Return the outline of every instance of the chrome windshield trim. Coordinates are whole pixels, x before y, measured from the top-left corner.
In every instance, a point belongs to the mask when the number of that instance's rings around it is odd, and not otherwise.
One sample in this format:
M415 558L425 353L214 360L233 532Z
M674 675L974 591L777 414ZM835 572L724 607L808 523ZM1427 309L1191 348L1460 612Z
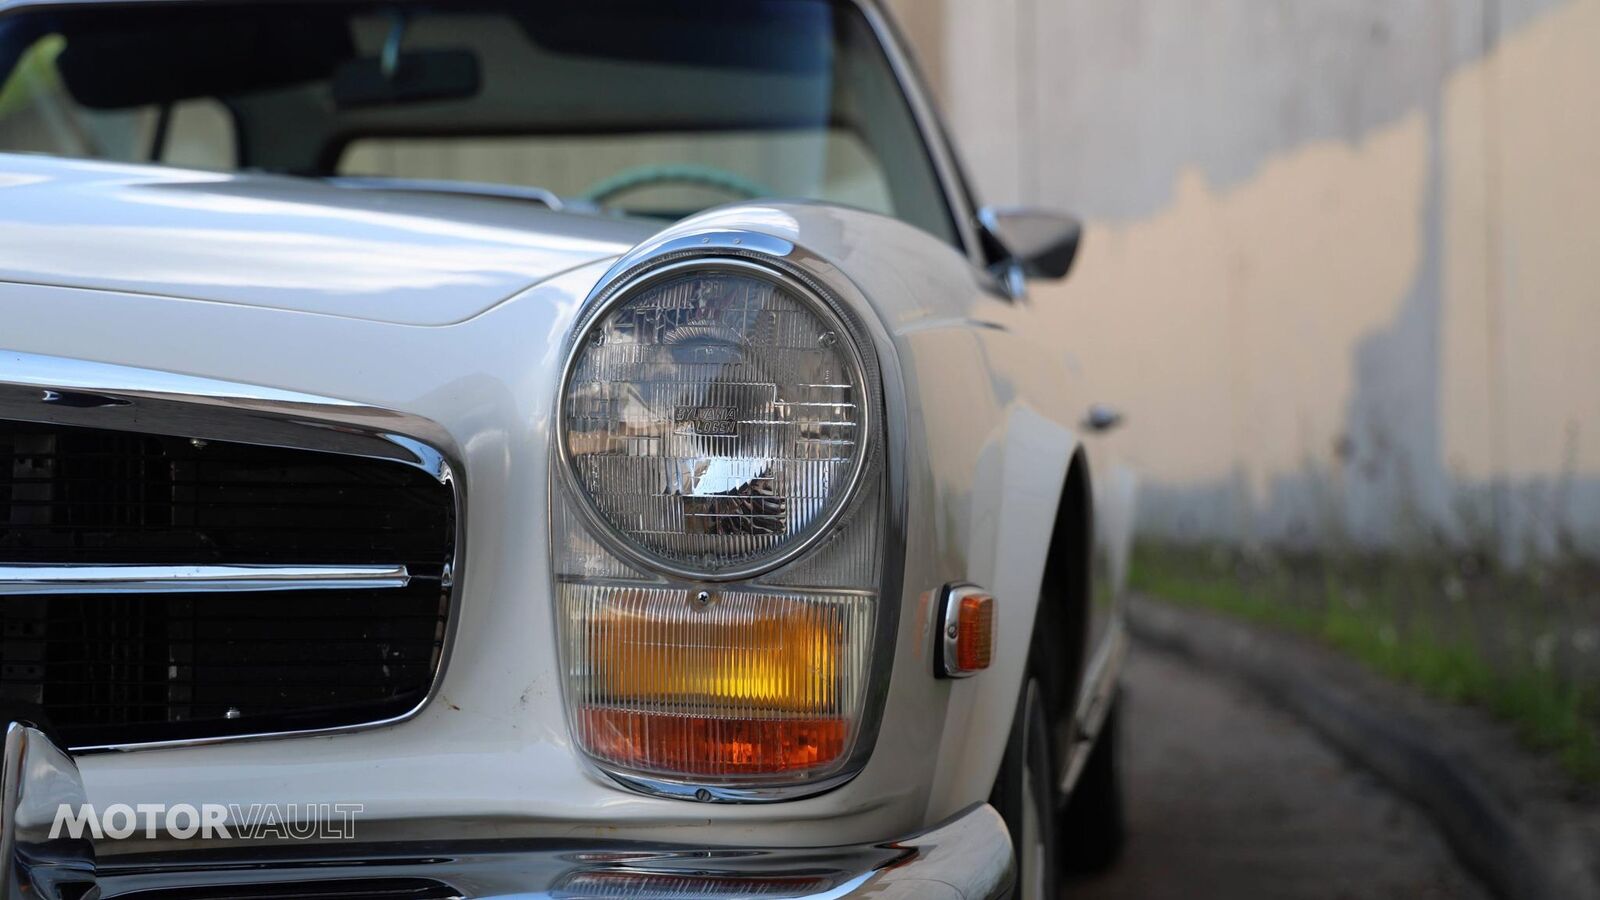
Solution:
M362 566L304 565L88 565L36 563L0 563L0 596L56 594L124 594L129 593L246 592L329 589L381 589L406 587L412 579L406 565L366 565Z
M939 109L922 77L906 41L891 16L883 7L882 0L852 0L867 20L886 57L909 107L944 194L945 204L954 221L961 252L981 271L986 265L976 227L977 210L972 207L966 185L969 180L963 172Z
M447 619L438 663L427 695L414 708L388 718L339 727L212 736L188 739L70 747L73 753L147 750L356 732L399 724L418 716L439 693L450 664L459 621L466 545L467 489L459 462L461 455L455 440L437 423L415 415L317 395L135 367L0 349L0 419L87 427L317 451L386 460L421 469L451 489L454 500L455 542L440 579L440 590L446 592Z

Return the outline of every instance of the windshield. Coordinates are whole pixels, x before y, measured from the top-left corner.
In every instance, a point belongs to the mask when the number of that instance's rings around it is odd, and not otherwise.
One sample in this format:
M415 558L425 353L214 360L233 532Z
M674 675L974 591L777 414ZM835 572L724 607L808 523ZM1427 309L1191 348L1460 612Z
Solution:
M954 224L912 113L871 27L855 4L828 0L594 0L581 4L503 2L154 5L15 13L0 21L0 150L320 177L349 176L351 186L406 179L446 188L470 182L537 188L574 201L628 213L676 218L730 200L772 197L829 201L892 215L956 244Z

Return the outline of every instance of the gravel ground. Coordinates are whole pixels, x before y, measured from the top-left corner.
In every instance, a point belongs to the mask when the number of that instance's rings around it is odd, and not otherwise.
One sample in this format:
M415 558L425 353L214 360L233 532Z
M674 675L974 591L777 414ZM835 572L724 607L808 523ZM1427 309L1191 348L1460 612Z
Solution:
M1125 673L1124 768L1129 808L1130 840L1120 865L1108 875L1076 884L1067 894L1072 898L1203 898L1299 900L1306 898L1488 898L1486 892L1459 866L1423 814L1337 755L1297 722L1231 684L1174 658L1136 646Z

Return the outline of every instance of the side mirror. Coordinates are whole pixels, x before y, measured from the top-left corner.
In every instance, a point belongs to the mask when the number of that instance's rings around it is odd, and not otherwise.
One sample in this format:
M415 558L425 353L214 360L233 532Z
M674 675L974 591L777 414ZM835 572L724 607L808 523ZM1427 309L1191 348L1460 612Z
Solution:
M998 256L1019 267L1025 277L1058 279L1067 276L1076 257L1082 233L1082 224L1074 217L1040 209L1020 207L984 207L979 214L980 223Z

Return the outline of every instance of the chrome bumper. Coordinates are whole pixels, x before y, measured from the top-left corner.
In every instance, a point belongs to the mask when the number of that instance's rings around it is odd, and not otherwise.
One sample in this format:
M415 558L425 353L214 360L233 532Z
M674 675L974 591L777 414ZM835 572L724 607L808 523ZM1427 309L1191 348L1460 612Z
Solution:
M1001 817L988 805L976 805L930 830L876 845L806 849L709 848L575 841L412 842L375 845L274 845L248 851L235 849L119 855L96 866L90 842L48 838L57 803L83 803L83 791L71 759L30 726L7 726L0 788L0 900L84 900L95 888L100 898L181 890L190 897L398 896L436 900L516 896L528 898L814 898L918 898L922 900L991 900L1005 895L1014 878L1011 842Z

